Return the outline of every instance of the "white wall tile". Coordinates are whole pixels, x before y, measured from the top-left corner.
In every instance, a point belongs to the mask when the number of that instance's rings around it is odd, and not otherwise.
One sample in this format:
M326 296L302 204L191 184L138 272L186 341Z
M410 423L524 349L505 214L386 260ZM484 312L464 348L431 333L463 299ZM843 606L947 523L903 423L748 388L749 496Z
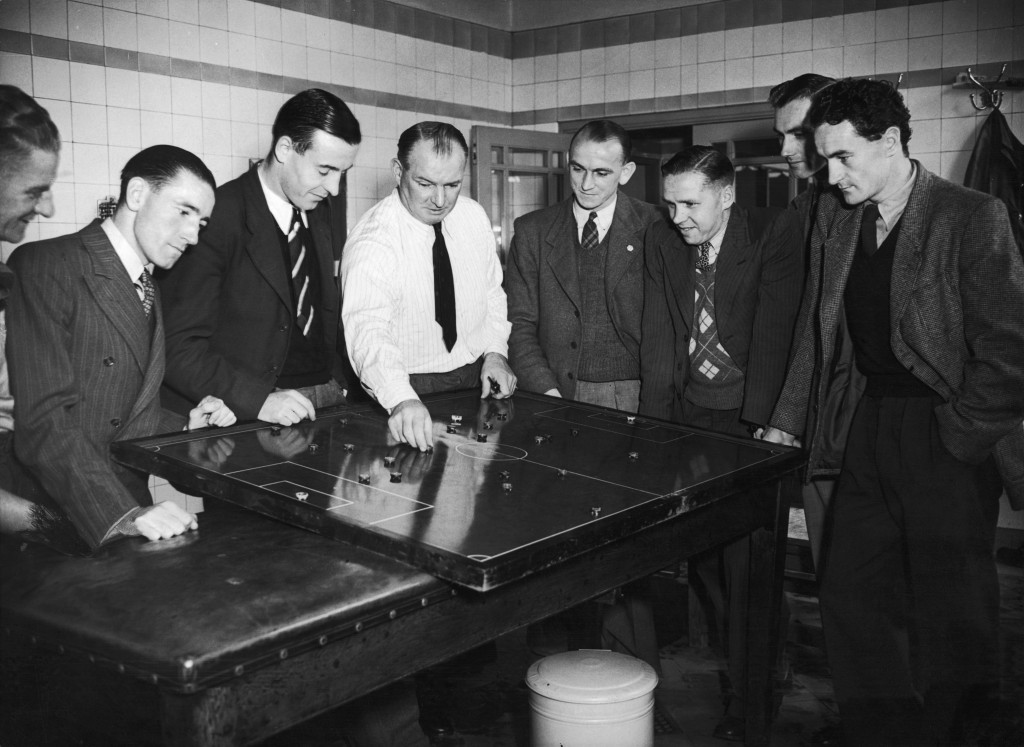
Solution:
M680 95L694 94L698 92L698 69L696 64L680 66Z
M253 3L254 11L254 29L256 37L272 39L278 41L282 40L282 19L281 8L261 3ZM351 44L351 35L348 40Z
M230 156L232 152L231 137L231 123L226 120L208 118L204 117L202 121L202 138L206 154Z
M68 2L68 38L72 41L76 41L99 45L103 45L103 11L101 7L80 2Z
M30 4L28 0L11 0L3 3L3 12L0 12L0 28L29 33L31 29Z
M203 136L203 121L201 117L178 114L172 114L172 143L195 154L203 153L204 149Z
M844 75L857 77L873 75L875 71L875 45L873 44L849 45L844 48Z
M31 84L27 90L32 91L34 96L66 100L70 100L70 64L66 61L40 57L32 58L21 56L25 58L25 63L31 74ZM5 63L3 70L4 82L13 81Z
M812 41L814 49L842 47L844 39L843 15L818 18L813 19Z
M107 120L107 126L111 142L115 142L122 146L136 150L141 149L141 124L140 113L137 107L133 108L123 108L110 106L106 108Z
M876 41L884 41L901 39L905 40L908 36L909 15L907 6L889 8L876 11Z
M72 122L70 101L45 98L36 95L37 102L46 109L54 123L58 128L63 145L62 149L71 145ZM61 156L61 162L58 173L58 181L68 181L72 178L70 172L66 174L62 173L66 166L70 171L70 162L68 155L62 151ZM36 65L40 61L36 60Z
M199 26L200 50L200 62L225 66L230 65L229 39L228 31L204 26Z
M614 73L605 76L605 92L607 101L628 101L630 97L629 84L629 73Z
M31 33L39 35L57 38L68 38L68 5L67 0L50 0L44 3L30 3L26 0L22 0L25 6L30 8L30 19ZM8 21L0 19L0 27L8 28ZM13 9L10 5L6 10L6 14L11 14ZM0 12L0 16L6 15Z
M929 36L927 37L917 37L909 39L908 54L909 68L914 69L933 69L942 66L942 36Z
M140 147L146 147L157 144L171 144L173 139L170 114L163 112L149 111L143 110L140 114Z
M187 60L200 60L199 27L195 24L171 20L168 25L169 37L169 43L171 52L170 56Z
M577 51L557 54L557 79L560 81L579 79L581 75L581 53Z
M306 15L305 20L306 26L305 37L308 46L319 49L329 51L331 47L330 23L326 19L313 15ZM393 50L385 59L393 60ZM394 33L388 32L385 34L393 39ZM378 39L375 43L380 43Z
M170 81L171 85L171 113L177 115L186 115L196 117L202 117L202 90L200 81L172 77Z
M113 106L138 109L140 102L139 73L135 71L116 68L106 68L105 72L107 96L107 104Z
M606 74L617 74L629 71L629 45L615 45L605 48L605 70Z
M137 12L141 15L146 15L156 17L165 18L169 18L168 0L136 0ZM248 0L239 0L243 2Z
M911 109L912 119L911 123L912 129L912 136L909 146L914 157L918 157L918 153L939 152L941 148L940 134L942 122L938 119L919 119Z
M137 22L139 46L140 51L149 54L164 56L169 56L170 52L169 39L169 23L168 19L144 15L138 15Z
M812 53L812 68L814 72L826 76L838 78L843 76L843 48L814 49Z
M171 112L171 86L170 77L147 73L139 73L140 106L143 111L162 112Z
M283 42L281 46L282 50L282 72L283 76L305 79L307 78L307 69L306 64L307 58L305 46ZM373 80L372 75L366 80Z
M262 157L263 155L258 137L258 130L256 124L248 122L230 121L231 131L231 154L238 157L252 158Z
M654 62L657 69L672 67L678 68L681 63L679 38L670 38L668 39L657 39L654 43Z
M765 24L767 25L758 26L753 36L753 49L755 57L764 55L777 54L781 54L782 50L782 24Z
M271 39L256 37L256 72L281 75L283 72L282 42Z
M534 64L534 78L535 82L546 82L558 80L558 65L557 54L536 56Z
M782 57L781 53L780 54L766 55L753 58L754 82L754 87L773 86L785 79L783 76Z
M787 22L783 24L783 49L788 53L811 50L812 48L812 33L813 23L811 19L805 20Z
M232 32L254 36L256 32L254 3L249 0L228 0L227 4L228 22L227 29Z
M257 114L257 93L254 89L238 86L230 86L230 118L233 122L250 123L255 123Z
M875 41L875 11L870 11L847 14L844 17L844 42L846 46L863 44Z
M107 119L106 106L93 104L73 103L72 108L72 137L74 142L104 145L108 144Z
M744 28L729 29L725 31L725 59L728 60L749 57L753 56L753 29L750 27L743 27Z
M655 65L655 46L654 41L642 41L628 44L629 54L629 62L630 70L644 70L653 69Z
M82 64L73 61L70 65L71 81L71 100L77 102L99 104L106 104L105 77L105 68L98 66Z
M724 62L698 63L698 92L702 93L709 92L718 92L724 90Z
M782 80L789 80L805 73L813 70L813 55L811 51L802 51L800 52L784 52L782 56L783 62L783 69Z
M972 64L976 62L978 50L977 45L977 31L969 31L964 33L942 34L942 67L948 67Z
M942 114L941 97L941 90L936 87L917 87L915 88L908 88L904 94L906 104L912 115L911 127L914 127L917 119L938 121ZM940 150L937 146L934 150Z
M109 8L103 8L103 14L104 42L105 46L134 51L138 51L138 34L135 14Z
M908 22L909 34L912 37L937 35L942 33L942 16L941 7L937 4L910 5Z
M697 34L697 41L698 63L720 61L725 59L725 35L724 31L715 31L713 32L705 32Z
M331 82L338 85L352 85L354 81L353 72L353 59L351 55L332 52L330 53L331 63Z
M908 39L900 39L891 41L876 43L875 48L876 57L875 62L876 73L902 73L908 69Z
M941 120L940 151L946 151L972 150L975 144L977 132L978 119L975 115L961 117L947 117Z
M108 149L106 145L89 144L76 142L74 150L73 165L76 184L99 184L106 185L111 182L109 174Z
M198 24L199 20L199 0L168 0L168 17L172 20L193 24Z
M984 29L977 33L977 62L981 63L988 62L1005 62L1013 59L1013 30L1009 28Z
M978 5L977 0L946 0L942 5L942 27L943 33L956 33L976 30L978 26Z
M726 59L725 64L725 89L745 89L753 86L753 58L745 57L746 58Z
M227 0L203 0L199 5L199 15L198 22L200 26L210 27L226 31L229 29L229 13Z
M660 68L655 71L655 97L659 98L663 97L680 95L681 83L681 73L679 65L674 67ZM591 103L598 103L598 101L590 101L584 100L582 103L586 104Z
M231 114L230 86L223 84L204 81L200 84L202 100L202 117L207 118L213 118L223 120L230 120Z
M654 70L641 70L630 72L630 99L648 99L654 97Z

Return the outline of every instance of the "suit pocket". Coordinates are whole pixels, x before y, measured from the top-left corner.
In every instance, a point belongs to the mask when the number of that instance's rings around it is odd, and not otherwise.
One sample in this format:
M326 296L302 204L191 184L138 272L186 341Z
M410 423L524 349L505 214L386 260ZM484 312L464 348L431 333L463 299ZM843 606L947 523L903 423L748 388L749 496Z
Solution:
M911 310L909 319L929 337L935 339L947 340L963 329L961 301L956 286L944 275L929 279L916 288L910 298ZM913 336L912 330L905 330L909 339Z

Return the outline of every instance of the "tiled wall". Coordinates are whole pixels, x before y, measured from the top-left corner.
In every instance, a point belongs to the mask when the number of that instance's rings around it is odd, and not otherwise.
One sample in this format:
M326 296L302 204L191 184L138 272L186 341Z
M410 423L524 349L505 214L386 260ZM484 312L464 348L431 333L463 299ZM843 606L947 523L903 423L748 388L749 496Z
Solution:
M58 216L29 230L28 240L75 230L94 216L97 200L115 193L119 169L131 152L155 142L172 142L202 155L220 182L233 177L268 149L273 114L290 93L310 85L327 86L351 103L366 136L348 183L351 222L393 186L388 166L399 133L412 122L429 117L448 118L468 134L472 123L556 129L558 121L763 101L771 84L809 70L832 75L905 76L903 85L914 119L913 154L938 173L960 181L980 119L965 92L948 85L968 64L988 73L1011 61L1010 75L1024 76L1024 4L1010 0L951 0L927 3L885 0L730 0L511 33L381 0L1 0L0 5L0 78L35 94L53 114L66 141L56 193ZM1003 106L1017 135L1024 133L1024 92L1006 95Z

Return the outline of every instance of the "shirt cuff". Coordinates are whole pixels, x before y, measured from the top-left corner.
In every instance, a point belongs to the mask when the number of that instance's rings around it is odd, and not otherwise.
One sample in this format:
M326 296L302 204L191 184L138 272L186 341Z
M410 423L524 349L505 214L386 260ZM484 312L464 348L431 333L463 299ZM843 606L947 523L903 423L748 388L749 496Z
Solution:
M379 392L377 398L378 403L387 410L389 414L399 404L404 401L412 399L419 400L419 397L409 383L408 376L404 380L396 381L382 387Z
M107 532L101 540L101 545L111 540L123 537L138 536L142 536L135 524L135 519L142 510L142 507L137 507L130 510L119 519Z

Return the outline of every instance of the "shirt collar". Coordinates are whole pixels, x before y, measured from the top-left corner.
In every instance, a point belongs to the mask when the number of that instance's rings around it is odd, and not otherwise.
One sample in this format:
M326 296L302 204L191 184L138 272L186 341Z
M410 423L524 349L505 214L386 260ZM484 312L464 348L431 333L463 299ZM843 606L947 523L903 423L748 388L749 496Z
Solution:
M887 198L877 204L879 215L885 224L886 231L891 231L905 209L908 202L915 183L917 172L916 164L912 163L912 168L908 179L899 189Z
M617 192L608 204L596 211L597 214L595 220L598 230L603 233L608 230L613 219L617 200ZM589 219L590 213L594 211L583 209L573 197L573 212L578 226L583 226Z
M262 189L270 211L281 231L287 236L291 227L294 208L292 204L272 191L266 182L262 168L256 167ZM304 225L309 225L304 211L299 210Z
M112 218L107 218L99 225L105 233L133 283L137 283L144 269L152 272L153 264L144 264L140 258L138 253L119 230Z

